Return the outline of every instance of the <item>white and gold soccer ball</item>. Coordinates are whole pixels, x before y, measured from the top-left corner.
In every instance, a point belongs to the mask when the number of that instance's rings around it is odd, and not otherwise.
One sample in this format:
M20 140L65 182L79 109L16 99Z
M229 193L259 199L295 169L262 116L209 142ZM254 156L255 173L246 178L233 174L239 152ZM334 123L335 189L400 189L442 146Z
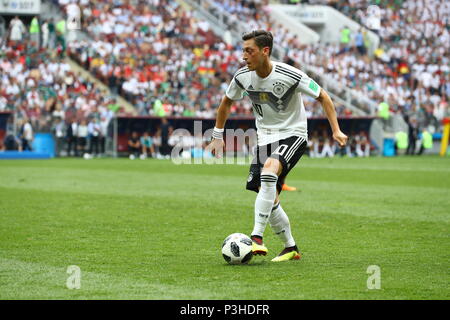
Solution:
M233 233L226 238L223 242L222 247L222 255L225 260L230 264L245 264L249 262L253 256L252 247L252 240L247 235L240 233Z

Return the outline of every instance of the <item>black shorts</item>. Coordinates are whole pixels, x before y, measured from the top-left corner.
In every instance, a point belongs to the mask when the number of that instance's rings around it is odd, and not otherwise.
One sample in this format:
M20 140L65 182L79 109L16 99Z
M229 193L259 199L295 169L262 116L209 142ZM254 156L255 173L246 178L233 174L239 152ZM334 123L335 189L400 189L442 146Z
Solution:
M258 192L261 183L260 178L260 174L264 166L264 164L269 157L279 160L282 164L282 171L277 182L277 191L280 193L286 177L289 172L296 164L300 159L306 149L307 143L305 138L297 136L291 136L291 137L274 142L274 143L262 146L257 146L256 150L256 154L252 162L247 182L246 189Z

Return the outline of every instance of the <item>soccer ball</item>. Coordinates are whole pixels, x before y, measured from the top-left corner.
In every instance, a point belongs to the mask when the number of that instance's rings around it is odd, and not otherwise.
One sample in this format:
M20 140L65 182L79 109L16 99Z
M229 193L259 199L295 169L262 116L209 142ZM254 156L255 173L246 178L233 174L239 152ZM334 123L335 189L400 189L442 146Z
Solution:
M245 264L249 262L253 256L252 247L252 241L247 235L240 233L233 233L226 238L223 242L222 249L222 254L225 260L230 264Z

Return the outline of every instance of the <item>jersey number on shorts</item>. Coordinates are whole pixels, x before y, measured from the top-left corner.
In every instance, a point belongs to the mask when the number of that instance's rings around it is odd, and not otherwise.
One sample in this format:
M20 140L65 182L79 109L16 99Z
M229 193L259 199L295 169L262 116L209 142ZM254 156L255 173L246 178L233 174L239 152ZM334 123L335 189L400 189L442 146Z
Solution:
M254 110L262 117L263 115L262 108L263 107L259 104L252 103Z
M281 144L283 145L278 146L276 150L271 154L274 155L278 155L283 156L287 149L288 149L288 145L284 144Z

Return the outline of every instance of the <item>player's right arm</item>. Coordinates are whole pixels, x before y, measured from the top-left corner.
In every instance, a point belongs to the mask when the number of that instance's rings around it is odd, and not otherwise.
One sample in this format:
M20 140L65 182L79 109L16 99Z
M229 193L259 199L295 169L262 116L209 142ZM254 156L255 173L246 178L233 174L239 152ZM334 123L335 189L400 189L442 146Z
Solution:
M233 100L224 95L217 111L217 115L216 119L215 128L219 129L224 130L225 123L228 118ZM223 139L219 139L213 138L210 144L206 148L207 151L209 151L218 158L222 157L225 143Z
M206 151L209 151L218 158L222 157L225 144L224 145L223 134L226 121L228 118L232 104L234 100L239 100L243 99L245 90L240 81L237 79L238 75L243 74L243 69L239 69L236 73L229 85L217 111L216 124L213 133L213 139L210 144L206 147Z
M225 95L224 95L218 109L217 114L215 126L216 128L223 129L230 113L231 106L233 102L233 100L232 100Z

